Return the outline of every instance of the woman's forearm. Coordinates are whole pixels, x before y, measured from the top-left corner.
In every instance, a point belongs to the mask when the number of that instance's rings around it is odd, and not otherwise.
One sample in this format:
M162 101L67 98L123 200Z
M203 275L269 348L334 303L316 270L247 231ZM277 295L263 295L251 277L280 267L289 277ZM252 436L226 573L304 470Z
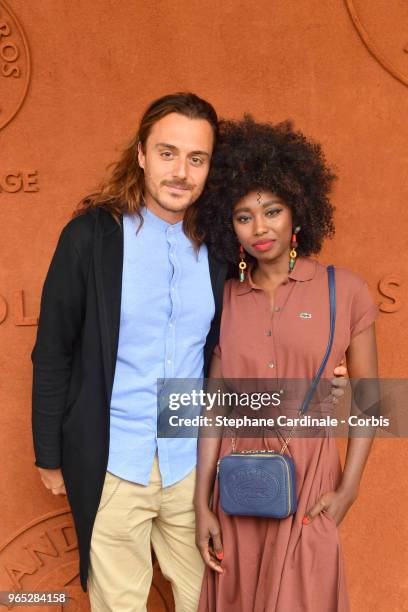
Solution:
M366 425L362 424L359 428L352 428L348 442L346 457L340 489L355 499L357 496L362 476L373 442L376 431L376 427L371 426L369 417L373 414L377 414L380 407L380 396L378 382L378 368L375 329L374 324L352 339L347 352L347 362L353 390L352 412L361 418L368 418Z
M198 440L198 448L197 471L196 485L194 503L196 510L201 508L208 509L213 490L214 483L216 475L217 464L222 438L222 428L215 426L206 426L200 433ZM214 355L211 362L207 391L210 392L216 392L222 390L224 386L222 379L221 360L218 356ZM229 411L228 407L224 407L217 406L217 414L224 412L225 410ZM206 436L200 435L205 431Z
M198 441L198 451L197 474L195 494L194 504L197 510L204 507L208 508L212 494L216 474L217 464L222 437L213 435L215 437L200 437Z
M350 437L348 443L346 457L341 483L339 489L354 499L357 497L363 472L373 443L373 437L360 437L362 438Z

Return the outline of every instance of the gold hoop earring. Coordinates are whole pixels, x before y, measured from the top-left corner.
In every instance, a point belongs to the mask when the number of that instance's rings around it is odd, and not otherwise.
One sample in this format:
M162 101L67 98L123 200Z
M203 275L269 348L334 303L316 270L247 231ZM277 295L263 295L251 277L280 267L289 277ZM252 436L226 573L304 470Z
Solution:
M298 246L297 237L296 238L297 233L301 230L300 226L296 226L298 227L294 228L291 240L291 248L289 256L290 256L289 265L289 272L290 274L293 270L295 266L297 256L297 252L296 250Z
M245 278L245 271L247 267L247 265L245 261L245 253L243 248L241 244L240 246L240 252L239 273L239 278L240 282L244 282Z

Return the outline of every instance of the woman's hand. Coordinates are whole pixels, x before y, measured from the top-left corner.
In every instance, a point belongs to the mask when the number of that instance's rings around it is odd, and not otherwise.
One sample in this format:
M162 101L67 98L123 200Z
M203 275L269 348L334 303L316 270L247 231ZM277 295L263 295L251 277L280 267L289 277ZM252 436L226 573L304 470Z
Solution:
M303 525L309 525L317 515L323 512L333 518L337 526L339 525L354 502L357 497L356 493L340 488L338 490L325 493L319 499L309 510L303 519Z
M223 551L220 524L215 514L208 508L204 508L196 509L196 544L205 563L208 567L221 574L224 572L220 564L223 558ZM212 542L210 545L210 538Z

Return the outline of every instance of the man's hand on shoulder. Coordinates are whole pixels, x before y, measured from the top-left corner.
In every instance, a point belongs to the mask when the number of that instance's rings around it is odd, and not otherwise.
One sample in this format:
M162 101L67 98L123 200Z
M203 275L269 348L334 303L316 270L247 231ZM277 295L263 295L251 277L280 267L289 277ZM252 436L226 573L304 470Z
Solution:
M53 469L37 468L40 474L41 479L45 487L51 491L55 495L66 495L66 491L61 469Z
M344 359L342 359L339 364L339 365L335 367L333 371L334 377L331 381L332 386L331 389L331 401L336 404L343 396L349 383L348 373L347 368L344 364Z

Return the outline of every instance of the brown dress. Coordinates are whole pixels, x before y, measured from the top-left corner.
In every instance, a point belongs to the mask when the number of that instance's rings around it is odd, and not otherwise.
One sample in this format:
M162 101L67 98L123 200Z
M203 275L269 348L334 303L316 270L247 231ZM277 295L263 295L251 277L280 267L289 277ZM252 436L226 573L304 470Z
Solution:
M302 525L302 518L321 495L338 487L341 477L341 466L335 440L327 430L327 436L317 438L293 437L287 452L295 459L298 505L296 514L282 520L227 515L220 508L217 483L214 490L213 509L220 521L224 551L223 576L206 569L198 612L348 612L349 608L344 565L338 529L334 520L328 513L319 514L310 525ZM320 364L327 345L329 330L328 284L326 267L312 259L304 257L298 259L294 270L276 290L273 314L266 293L254 285L250 276L242 283L233 279L226 284L219 346L215 353L221 358L223 378L242 378L275 379L277 385L284 378L313 378ZM323 377L332 378L334 368L343 357L352 337L372 324L379 313L364 280L349 270L336 267L336 300L337 310L334 343ZM239 438L237 450L265 448L262 438ZM231 438L226 436L222 441L220 457L231 452ZM266 439L269 448L279 450L281 446L275 436Z

